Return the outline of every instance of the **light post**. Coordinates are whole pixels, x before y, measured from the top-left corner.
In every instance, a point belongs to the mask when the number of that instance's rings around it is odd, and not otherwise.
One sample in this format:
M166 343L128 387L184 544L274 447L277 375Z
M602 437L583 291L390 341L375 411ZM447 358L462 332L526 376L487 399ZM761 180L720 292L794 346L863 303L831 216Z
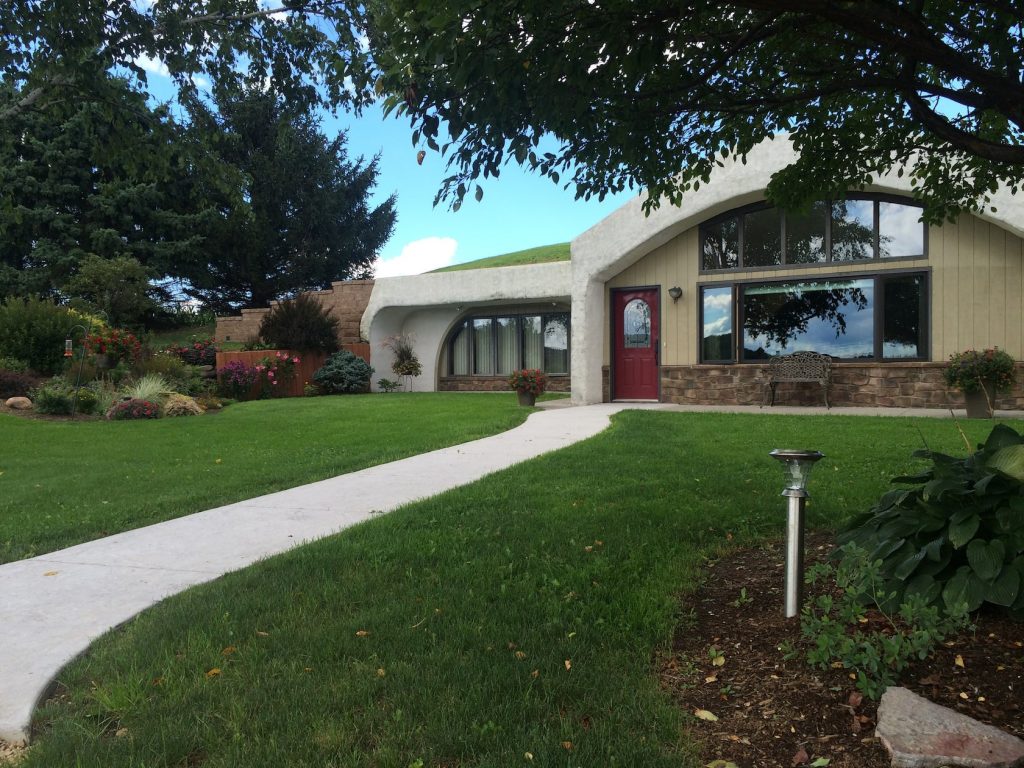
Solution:
M780 461L786 474L787 484L781 495L788 498L787 511L785 575L785 618L791 618L798 615L802 601L804 546L804 517L806 500L809 496L806 490L807 483L814 464L825 455L817 451L786 449L774 449L769 455Z

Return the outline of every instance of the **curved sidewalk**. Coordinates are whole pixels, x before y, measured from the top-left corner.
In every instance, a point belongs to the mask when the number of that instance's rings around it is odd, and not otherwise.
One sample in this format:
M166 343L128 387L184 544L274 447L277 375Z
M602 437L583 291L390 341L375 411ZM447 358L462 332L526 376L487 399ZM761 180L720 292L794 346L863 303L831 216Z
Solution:
M96 540L42 556L0 566L0 740L17 744L27 740L31 714L62 667L85 650L95 638L166 597L311 540L329 535L386 511L474 481L490 473L593 436L607 427L612 414L637 404L604 404L580 407L556 408L531 414L525 423L504 433Z

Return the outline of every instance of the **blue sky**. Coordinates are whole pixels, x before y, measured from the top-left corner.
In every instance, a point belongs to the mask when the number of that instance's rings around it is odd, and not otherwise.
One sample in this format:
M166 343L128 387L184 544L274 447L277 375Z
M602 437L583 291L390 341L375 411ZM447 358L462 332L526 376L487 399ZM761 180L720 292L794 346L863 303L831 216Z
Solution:
M478 203L470 195L458 212L451 212L445 202L434 208L433 199L447 173L445 158L427 149L422 166L416 163L417 148L411 144L412 131L406 119L384 118L379 108L371 107L358 117L345 112L321 115L323 132L332 138L340 130L348 130L348 157L381 155L378 183L374 193L377 203L397 192L397 222L392 236L379 255L377 276L418 273L449 265L524 249L571 240L627 201L631 195L608 196L603 202L574 200L574 191L510 164L502 168L500 178L484 180L484 198ZM172 99L174 90L162 64L143 57L136 61L148 72L148 90L158 99ZM200 78L196 82L202 87L207 84Z

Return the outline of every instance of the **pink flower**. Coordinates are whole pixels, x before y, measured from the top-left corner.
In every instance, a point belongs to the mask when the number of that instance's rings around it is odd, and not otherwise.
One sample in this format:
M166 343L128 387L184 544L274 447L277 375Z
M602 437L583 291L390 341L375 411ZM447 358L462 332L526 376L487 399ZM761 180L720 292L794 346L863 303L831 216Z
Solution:
M300 362L300 358L296 356L292 358L292 363L298 364Z

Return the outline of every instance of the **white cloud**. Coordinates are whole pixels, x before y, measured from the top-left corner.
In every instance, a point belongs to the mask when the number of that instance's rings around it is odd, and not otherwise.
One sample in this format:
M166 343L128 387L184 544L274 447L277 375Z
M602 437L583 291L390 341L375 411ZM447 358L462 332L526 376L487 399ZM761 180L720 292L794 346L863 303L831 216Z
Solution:
M453 264L458 244L455 239L448 237L429 237L406 244L398 256L387 259L378 258L374 266L375 277L388 277L417 274L441 268Z
M169 77L169 71L166 65L161 60L142 54L135 59L135 64L144 70L164 77Z

